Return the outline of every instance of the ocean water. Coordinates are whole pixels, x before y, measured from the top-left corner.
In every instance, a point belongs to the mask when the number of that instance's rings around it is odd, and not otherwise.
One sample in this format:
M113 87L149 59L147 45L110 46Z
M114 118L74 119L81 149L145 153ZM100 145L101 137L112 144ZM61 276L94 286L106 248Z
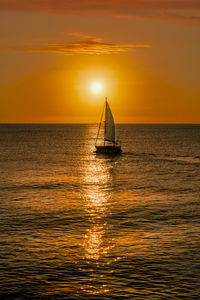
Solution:
M122 143L123 155L111 156L95 155L94 150L97 125L2 125L0 130L0 299L200 299L200 125L118 125L118 132Z

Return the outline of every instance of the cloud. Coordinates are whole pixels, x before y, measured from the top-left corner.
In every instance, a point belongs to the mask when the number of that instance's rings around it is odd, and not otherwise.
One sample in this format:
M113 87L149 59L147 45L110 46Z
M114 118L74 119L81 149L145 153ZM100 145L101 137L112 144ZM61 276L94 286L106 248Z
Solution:
M171 19L181 21L185 21L200 22L200 0L122 0L58 0L0 0L0 10L17 10L38 11L42 11L48 13L57 13L73 15L74 14L111 14L117 16L140 17L150 18ZM195 12L195 14L188 15L188 11Z
M200 16L188 14L180 14L172 12L170 13L163 13L157 16L158 19L163 19L167 21L183 22L186 23L200 23Z
M66 35L71 37L75 37L78 38L76 37L83 39L93 39L93 37L89 35L87 35L81 32L68 32L70 33L66 33Z
M0 9L28 9L43 10L50 9L54 10L58 9L68 11L66 10L71 10L78 11L83 10L87 11L92 10L107 10L111 9L115 10L122 9L138 8L159 9L200 9L200 4L199 0L122 0L72 0L13 0L0 0Z
M123 53L128 51L133 48L147 48L151 47L151 45L143 44L121 44L107 43L105 42L101 39L97 39L91 38L91 39L75 42L55 44L50 44L42 46L36 46L28 48L12 49L7 49L8 52L36 52L53 53L69 55L84 54L90 55L94 54L98 55L103 54L108 54ZM68 35L74 36L72 32L71 34ZM77 37L79 33L75 33ZM80 36L82 35L80 32Z

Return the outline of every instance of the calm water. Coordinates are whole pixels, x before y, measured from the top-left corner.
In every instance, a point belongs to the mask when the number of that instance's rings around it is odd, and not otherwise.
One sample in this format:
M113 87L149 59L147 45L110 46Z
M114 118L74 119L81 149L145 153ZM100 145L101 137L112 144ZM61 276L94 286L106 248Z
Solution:
M98 125L0 125L0 246L0 291L2 299L200 299L200 209L199 205L200 195L200 125L118 125L118 132L122 141L123 155L111 157L94 154L94 144Z

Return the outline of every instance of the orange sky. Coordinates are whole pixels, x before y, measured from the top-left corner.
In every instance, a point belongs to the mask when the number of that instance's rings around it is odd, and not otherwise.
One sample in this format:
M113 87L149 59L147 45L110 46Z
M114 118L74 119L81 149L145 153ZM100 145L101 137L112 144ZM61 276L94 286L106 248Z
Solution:
M107 96L117 123L200 123L200 21L200 3L196 0L181 0L177 1L165 0L86 1L50 0L28 0L0 0L0 122L39 123L53 122L60 123L97 123L99 119L105 95ZM100 81L104 88L100 94L93 94L90 87L93 81Z

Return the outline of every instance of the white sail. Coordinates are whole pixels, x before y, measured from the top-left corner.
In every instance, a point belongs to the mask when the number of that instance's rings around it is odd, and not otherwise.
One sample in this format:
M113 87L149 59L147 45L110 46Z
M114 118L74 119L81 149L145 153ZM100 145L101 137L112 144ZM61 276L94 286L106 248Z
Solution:
M105 134L104 132L105 136L104 137L105 141L110 141L114 143L115 143L115 126L113 116L108 103L106 99L105 116Z

